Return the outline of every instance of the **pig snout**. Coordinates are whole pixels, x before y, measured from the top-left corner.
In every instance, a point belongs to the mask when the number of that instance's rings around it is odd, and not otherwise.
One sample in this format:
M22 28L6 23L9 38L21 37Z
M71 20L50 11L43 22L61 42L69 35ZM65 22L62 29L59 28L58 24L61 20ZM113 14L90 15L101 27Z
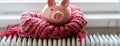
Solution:
M51 15L53 21L56 22L62 22L64 19L64 13L60 11L56 11L52 13L52 17Z

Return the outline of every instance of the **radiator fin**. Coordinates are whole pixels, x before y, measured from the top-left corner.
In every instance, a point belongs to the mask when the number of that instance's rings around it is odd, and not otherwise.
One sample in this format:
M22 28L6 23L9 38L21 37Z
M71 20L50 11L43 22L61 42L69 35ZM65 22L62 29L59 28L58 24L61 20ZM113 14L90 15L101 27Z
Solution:
M60 39L37 39L33 38L35 39L30 38L26 38L24 37L25 38L21 37L23 38L19 37L15 37L17 36L12 37L11 35L7 37L7 36L2 37L4 38L0 38L0 46L120 46L120 35L118 34L88 34L90 35L86 36L86 40L84 39L79 40L79 38L77 37L66 38Z

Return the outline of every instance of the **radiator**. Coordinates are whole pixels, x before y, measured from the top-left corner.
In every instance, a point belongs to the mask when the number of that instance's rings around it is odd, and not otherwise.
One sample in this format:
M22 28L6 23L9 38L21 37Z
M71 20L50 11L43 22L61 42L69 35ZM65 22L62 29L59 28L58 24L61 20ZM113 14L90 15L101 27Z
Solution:
M15 37L8 36L10 37L3 36L5 37L1 38L0 42L0 46L120 46L120 34L88 34L90 35L86 36L86 40L83 39L79 40L79 38L75 37L68 38L58 39L37 39L25 38L24 36L24 38L13 36Z

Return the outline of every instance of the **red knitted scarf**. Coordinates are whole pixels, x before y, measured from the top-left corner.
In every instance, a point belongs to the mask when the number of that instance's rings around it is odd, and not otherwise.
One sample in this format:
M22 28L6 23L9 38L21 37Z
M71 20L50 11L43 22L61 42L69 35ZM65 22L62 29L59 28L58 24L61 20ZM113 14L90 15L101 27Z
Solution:
M63 38L73 36L78 36L80 38L85 38L85 37L87 33L84 28L86 26L87 22L83 14L80 10L80 9L74 6L69 6L72 12L72 19L70 20L71 21L63 25L57 26L53 25L42 19L41 20L41 16L40 18L41 14L39 14L31 12L26 12L22 13L20 23L21 24L9 25L6 32L0 34L0 37L12 35L12 36L16 35L17 36L25 37L38 38L48 38L46 39L51 38Z

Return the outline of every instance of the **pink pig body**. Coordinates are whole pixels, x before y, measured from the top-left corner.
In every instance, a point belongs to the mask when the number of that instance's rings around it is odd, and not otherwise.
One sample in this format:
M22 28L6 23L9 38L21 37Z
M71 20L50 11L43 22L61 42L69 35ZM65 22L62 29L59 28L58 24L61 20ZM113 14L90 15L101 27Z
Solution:
M53 0L48 0L48 5L45 7L44 8L42 12L42 14L41 18L51 23L52 24L59 25L67 23L69 20L70 22L71 16L71 11L69 7L68 8L69 2L69 0L63 0L61 4L60 5L56 5L55 1Z

